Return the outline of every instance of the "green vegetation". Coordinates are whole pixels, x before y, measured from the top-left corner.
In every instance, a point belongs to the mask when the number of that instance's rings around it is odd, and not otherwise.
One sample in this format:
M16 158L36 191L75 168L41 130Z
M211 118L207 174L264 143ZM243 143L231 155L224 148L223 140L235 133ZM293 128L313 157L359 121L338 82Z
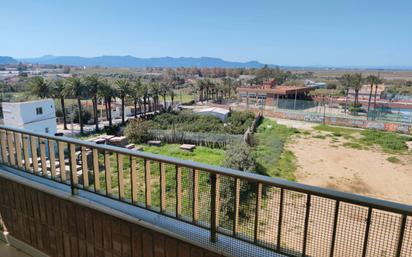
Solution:
M222 165L224 158L225 151L221 149L211 148L201 146L197 146L193 151L189 151L180 149L180 145L176 144L168 144L158 147L156 146L142 145L145 152L147 152L169 156L182 159L214 165Z
M314 129L320 131L324 131L333 133L337 133L341 135L347 134L351 135L351 134L360 132L360 130L358 129L354 129L341 127L333 126L322 124L315 126Z
M365 130L361 132L362 137L359 141L369 145L374 145L372 144L378 145L386 152L404 152L409 150L405 142L412 141L412 137L402 135L395 133L378 131L374 130Z
M127 125L124 131L124 135L128 138L129 141L136 144L143 143L150 139L151 137L149 130L149 124L147 121L141 120L131 120Z
M163 129L194 132L209 132L220 133L239 134L243 134L246 130L253 122L255 118L254 114L251 112L244 112L232 111L226 122L226 126L218 117L203 115L196 115L190 110L184 110L179 112L175 112L165 113L158 115L151 120L151 127L157 129Z
M401 161L395 156L391 156L386 159L386 160L392 163L399 164Z
M274 120L264 119L257 129L255 136L257 144L254 148L256 154L257 168L257 173L268 175L268 176L279 177L290 180L295 180L294 172L296 169L296 159L294 155L291 151L284 150L284 147L288 139L294 134L300 132L293 128L289 128L283 125L277 124Z
M343 146L352 148L357 149L368 149L373 146L379 146L384 152L395 153L405 153L408 149L406 142L412 141L412 137L395 133L390 132L386 132L375 130L365 129L365 130L345 128L326 125L319 125L315 127L315 130L327 132L331 133L335 136L339 135L351 141L343 144ZM354 137L355 133L358 136Z

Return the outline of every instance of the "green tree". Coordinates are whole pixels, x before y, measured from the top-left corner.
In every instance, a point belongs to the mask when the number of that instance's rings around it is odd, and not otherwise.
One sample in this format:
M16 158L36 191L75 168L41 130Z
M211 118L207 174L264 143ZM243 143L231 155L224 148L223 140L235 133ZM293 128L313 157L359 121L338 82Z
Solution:
M354 105L357 106L359 105L359 90L361 89L362 85L362 81L363 81L361 73L356 73L351 75L351 88L354 90L355 94L355 101Z
M345 92L345 114L348 108L348 101L349 91L351 87L351 74L349 73L345 73L340 79L342 86Z
M121 101L121 112L122 124L126 123L125 122L125 100L127 96L131 93L131 89L129 80L125 79L120 79L115 82L118 95L120 97Z
M101 80L101 81L98 92L98 96L102 97L104 99L107 119L109 122L109 127L112 127L112 100L116 95L116 89L111 85L107 79L103 79L105 80Z
M60 104L61 104L63 118L64 128L66 130L68 129L67 126L66 112L65 103L65 96L66 98L65 91L65 84L63 80L61 79L57 79L59 80L54 80L51 86L51 94L53 98L58 99L60 100Z
M150 128L148 122L140 119L134 119L136 120L131 120L127 125L124 131L124 135L128 138L129 141L135 144L145 143L145 142L151 138L151 135L149 129Z
M225 155L223 166L239 170L246 172L256 172L256 159L255 155L250 147L246 143L242 142L239 142L228 145ZM221 186L222 193L221 202L221 211L226 215L222 215L222 218L228 217L232 217L234 213L234 198L233 187L229 181L222 181ZM254 186L250 183L242 183L240 186L240 202L247 201L254 191ZM240 217L244 220L250 217L250 211L244 208L240 208L239 213Z
M80 127L80 132L82 135L84 131L83 126L83 122L82 113L83 115L82 109L81 100L84 96L85 92L85 87L80 78L74 77L66 80L65 90L65 94L69 96L73 97L77 99L79 121Z
M98 77L96 76L88 76L84 79L84 83L87 90L87 96L92 98L93 112L93 117L95 125L95 130L97 131L99 130L98 117L98 96L99 88L101 83Z
M368 107L367 111L369 112L371 104L371 102L373 91L374 86L376 87L375 92L375 106L376 104L376 96L378 84L382 83L381 82L380 78L378 76L372 75L368 75L370 76L366 77L366 82L370 84L370 91L368 103Z
M139 109L141 112L142 108L141 106L142 104L141 100L142 96L142 87L141 78L136 79L131 85L131 90L130 94L133 99L134 105L134 117L137 118L137 105L139 105Z
M51 86L50 88L50 83L43 78L44 77L37 76L35 77L30 78L27 85L31 94L36 96L40 98L46 98L50 96Z

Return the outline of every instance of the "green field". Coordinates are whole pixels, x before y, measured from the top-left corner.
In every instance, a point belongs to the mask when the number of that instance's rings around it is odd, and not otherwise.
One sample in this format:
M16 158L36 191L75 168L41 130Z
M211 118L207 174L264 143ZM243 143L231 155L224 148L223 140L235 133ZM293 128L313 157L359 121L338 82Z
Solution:
M166 144L159 147L156 146L142 145L145 152L147 152L169 156L182 159L214 165L221 165L223 161L225 152L224 150L215 148L215 149L210 148L201 146L197 146L192 152L185 150L181 150L179 144Z

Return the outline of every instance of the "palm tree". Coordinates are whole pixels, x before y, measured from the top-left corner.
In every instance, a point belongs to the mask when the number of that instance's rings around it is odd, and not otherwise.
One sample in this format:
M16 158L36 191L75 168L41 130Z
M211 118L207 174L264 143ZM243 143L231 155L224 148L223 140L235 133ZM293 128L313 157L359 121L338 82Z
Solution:
M163 109L166 110L166 99L168 92L170 89L167 83L165 82L161 82L160 85L159 90L159 94L162 96L163 100Z
M118 96L120 97L121 101L121 110L122 124L126 123L125 122L125 98L130 94L131 90L129 81L126 79L119 79L121 80L117 80L115 83L117 87Z
M377 79L375 82L376 83L375 85L374 100L374 111L376 108L376 103L377 93L378 85L383 83L383 81L380 77L380 74L378 74Z
M359 90L361 89L362 85L362 74L360 73L356 73L351 75L351 87L354 89L355 93L355 106L356 108L359 104Z
M89 76L84 79L84 83L86 87L87 91L87 95L92 98L93 110L93 117L95 124L95 130L97 131L99 130L98 117L98 95L99 87L101 82L97 76Z
M51 90L52 94L52 97L56 99L60 99L60 102L62 110L63 117L64 129L66 130L68 129L67 126L66 111L65 106L65 85L63 80L59 79L53 81Z
M84 85L80 79L81 78L74 77L73 78L69 78L66 82L67 82L65 86L65 93L68 95L73 97L77 99L78 110L80 129L80 133L83 134L83 128L82 111L81 100L84 95L85 91L85 89Z
M368 103L368 107L367 111L369 112L371 103L372 95L373 91L373 87L376 86L376 88L379 82L379 78L377 76L373 75L368 75L370 76L366 77L366 81L370 84L370 91Z
M141 79L140 77L132 84L131 89L130 95L132 96L134 103L134 117L137 118L137 106L139 103L139 108L140 112L142 110L141 105L142 88Z
M30 79L27 85L31 94L39 97L40 98L46 98L50 96L50 83L43 78L44 77L37 76Z
M343 75L340 80L341 80L341 83L345 91L346 98L345 101L345 114L347 110L348 101L349 89L351 88L352 78L351 74L349 73L347 73Z
M110 84L108 80L104 79L106 80L101 80L100 83L98 91L98 96L104 98L105 105L106 109L106 115L107 119L109 122L109 127L112 127L112 110L111 106L112 100L116 95L116 89Z

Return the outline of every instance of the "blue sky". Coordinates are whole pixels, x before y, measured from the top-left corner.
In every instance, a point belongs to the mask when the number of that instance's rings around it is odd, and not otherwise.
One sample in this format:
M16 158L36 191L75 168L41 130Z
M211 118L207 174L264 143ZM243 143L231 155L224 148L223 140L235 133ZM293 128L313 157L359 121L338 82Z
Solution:
M16 57L33 57L47 54L62 55L96 56L101 55L131 55L140 57L183 56L199 57L204 56L218 57L228 60L240 61L257 60L261 62L281 65L382 66L412 66L412 0L282 0L257 0L253 1L211 0L204 1L162 0L143 1L113 0L49 0L20 0L18 1L2 1L0 9L0 54Z

